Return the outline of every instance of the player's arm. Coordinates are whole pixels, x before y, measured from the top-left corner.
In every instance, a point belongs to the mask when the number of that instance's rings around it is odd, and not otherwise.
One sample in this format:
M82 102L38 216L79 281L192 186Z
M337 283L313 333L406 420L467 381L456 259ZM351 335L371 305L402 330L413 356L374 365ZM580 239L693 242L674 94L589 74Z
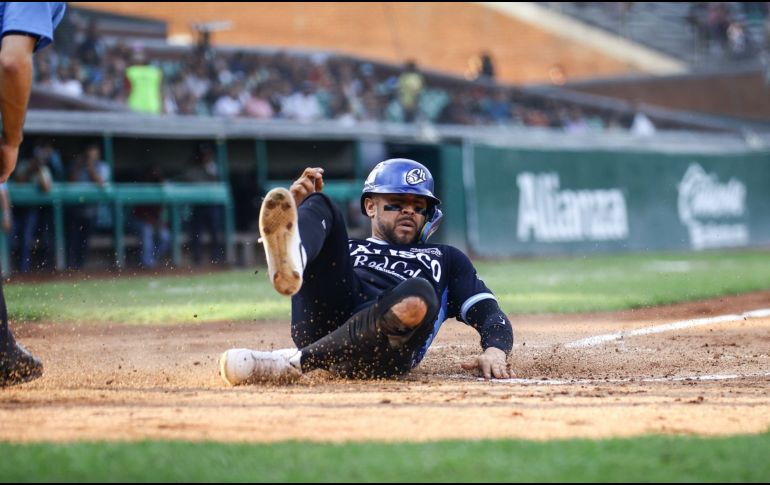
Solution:
M293 183L289 189L295 200L296 205L298 206L312 193L322 191L324 186L323 177L324 169L319 167L313 168L309 167L304 170L302 175Z
M478 276L476 270L467 255L455 248L447 246L447 263L449 267L448 282L449 288L448 315L475 328L480 334L483 353L462 365L463 369L474 371L486 378L510 378L511 374L508 368L506 358L513 346L513 334L511 324L492 293Z
M26 35L7 34L2 38L0 50L0 114L2 118L2 139L0 143L0 183L7 181L16 166L19 147L22 141L22 131L32 83L32 56L37 39Z
M482 354L461 365L466 370L475 371L486 378L510 378L513 374L508 370L507 356L512 349L513 341L512 325L505 314L500 308L496 300L490 297L477 302L467 311L464 320L478 331L481 337L481 345L484 350Z

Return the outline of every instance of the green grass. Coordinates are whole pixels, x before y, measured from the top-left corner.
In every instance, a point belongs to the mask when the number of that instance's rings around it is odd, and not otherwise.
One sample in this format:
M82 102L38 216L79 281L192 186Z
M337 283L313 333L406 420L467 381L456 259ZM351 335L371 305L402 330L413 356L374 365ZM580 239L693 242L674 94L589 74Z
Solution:
M632 439L617 439L598 441L582 440L539 442L512 441L440 442L424 444L320 444L286 443L253 445L204 443L197 444L173 442L48 444L0 445L0 481L27 482L43 481L134 482L168 481L220 482L269 482L273 481L310 482L391 482L396 481L465 482L493 481L508 482L629 482L762 482L770 480L770 461L766 459L770 444L770 433L759 435L718 438L668 437L654 436Z
M770 288L770 253L757 251L672 254L659 253L568 258L476 262L479 274L498 297L503 309L509 313L574 312L619 310L734 294ZM252 270L222 272L210 275L150 277L116 277L112 279L86 280L36 284L8 284L6 294L11 316L17 321L74 321L157 324L214 321L240 321L290 318L290 301L276 293L267 282L263 268L256 276Z
M609 311L667 304L684 301L731 295L770 288L770 253L759 251L735 251L737 252L671 253L650 253L571 258L559 258L509 262L481 262L476 264L479 274L496 295L503 309L509 312L518 313Z
M254 270L221 272L204 275L186 275L157 277L143 276L121 276L110 279L91 279L53 283L11 284L5 287L10 316L18 321L33 320L156 324L215 321L287 319L290 313L290 300L277 294L267 282L264 269L260 269L256 276Z

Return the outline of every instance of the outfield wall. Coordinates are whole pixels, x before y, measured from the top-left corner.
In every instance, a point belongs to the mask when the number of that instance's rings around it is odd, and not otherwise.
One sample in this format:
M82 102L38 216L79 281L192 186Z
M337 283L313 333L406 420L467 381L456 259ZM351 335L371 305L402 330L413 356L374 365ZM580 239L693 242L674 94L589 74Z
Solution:
M695 151L615 150L505 147L474 144L465 147L463 159L469 246L475 254L487 257L658 250L697 250L770 245L770 151L699 152Z

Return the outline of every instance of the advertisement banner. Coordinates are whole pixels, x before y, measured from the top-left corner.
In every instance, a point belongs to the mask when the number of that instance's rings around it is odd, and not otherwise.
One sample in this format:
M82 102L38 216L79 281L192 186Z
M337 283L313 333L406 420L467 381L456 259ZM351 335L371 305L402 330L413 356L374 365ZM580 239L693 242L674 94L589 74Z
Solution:
M471 245L478 255L501 256L657 250L698 250L770 245L770 153L705 154L572 150L531 150L481 146L473 146L472 173L475 183L467 205Z

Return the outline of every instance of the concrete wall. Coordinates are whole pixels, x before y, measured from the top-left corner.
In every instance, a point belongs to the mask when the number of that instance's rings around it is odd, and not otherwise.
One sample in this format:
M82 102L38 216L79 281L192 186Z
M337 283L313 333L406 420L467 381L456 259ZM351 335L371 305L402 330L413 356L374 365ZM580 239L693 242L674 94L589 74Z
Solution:
M675 109L728 116L750 118L758 120L770 120L770 85L765 83L760 70L742 71L743 72L700 75L672 76L657 78L646 78L622 80L595 81L568 85L568 89L594 94L602 95Z
M468 70L469 60L483 50L488 50L495 60L499 78L508 82L525 83L549 82L549 71L558 64L570 80L635 72L634 68L599 51L559 37L533 25L516 20L484 6L470 3L391 3L381 2L359 3L270 3L246 4L230 2L212 3L128 2L122 3L72 2L74 6L166 20L170 36L190 36L192 22L231 21L233 29L213 34L214 44L237 45L284 46L299 48L327 49L397 63L413 57L420 65L463 76Z

